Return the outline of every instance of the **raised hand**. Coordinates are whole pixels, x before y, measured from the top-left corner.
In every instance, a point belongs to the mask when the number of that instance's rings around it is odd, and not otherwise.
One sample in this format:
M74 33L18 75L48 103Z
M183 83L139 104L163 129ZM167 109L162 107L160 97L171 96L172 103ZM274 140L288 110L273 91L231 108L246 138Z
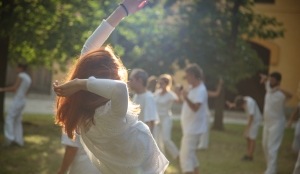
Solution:
M229 109L233 109L235 106L235 104L228 101L225 102L225 103L228 107Z
M53 89L57 96L63 97L67 97L70 96L75 93L81 90L86 90L86 80L83 80L75 79L73 80L61 85L58 85L58 81L56 81L53 85Z
M261 85L262 84L266 82L267 80L267 76L264 74L260 74L261 79L260 80Z
M145 6L148 2L148 0L123 0L122 4L123 4L128 11L129 14L132 14L136 12Z

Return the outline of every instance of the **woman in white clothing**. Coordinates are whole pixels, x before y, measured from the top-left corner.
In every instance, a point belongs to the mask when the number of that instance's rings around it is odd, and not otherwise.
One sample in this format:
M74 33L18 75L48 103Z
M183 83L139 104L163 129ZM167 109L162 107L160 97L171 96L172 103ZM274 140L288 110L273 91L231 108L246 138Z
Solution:
M54 90L58 96L57 101L56 123L64 126L64 130L71 139L76 131L80 134L82 145L93 163L103 174L163 174L168 165L168 161L160 151L156 144L148 127L143 123L139 121L136 111L137 107L132 104L129 100L127 85L127 72L120 59L115 56L111 48L107 47L101 47L115 27L126 15L134 13L144 5L148 1L130 0L124 0L114 13L103 22L89 38L83 47L81 56L73 68L69 73L69 77L66 83L62 85L53 84Z
M160 121L157 126L157 141L158 145L162 151L167 150L170 155L171 155L173 159L175 159L179 157L179 151L178 149L171 139L172 121L170 117L172 114L170 109L171 109L173 102L178 100L178 99L175 93L173 93L170 89L172 85L172 80L171 76L167 74L164 74L159 77L159 87L160 89L155 93L154 97L156 102L157 108L158 113Z

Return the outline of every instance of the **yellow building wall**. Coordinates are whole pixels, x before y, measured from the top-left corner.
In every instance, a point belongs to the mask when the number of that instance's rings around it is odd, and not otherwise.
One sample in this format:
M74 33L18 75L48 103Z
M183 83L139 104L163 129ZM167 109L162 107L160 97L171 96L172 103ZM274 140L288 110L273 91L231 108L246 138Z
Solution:
M279 21L283 23L286 30L284 38L277 39L273 41L269 41L263 40L253 39L255 42L270 49L271 53L270 67L269 70L270 72L277 71L281 72L283 77L281 87L293 93L294 97L290 101L287 106L295 106L299 100L296 94L298 85L300 81L300 0L275 0L275 4L266 4L256 3L254 8L254 12L274 17Z

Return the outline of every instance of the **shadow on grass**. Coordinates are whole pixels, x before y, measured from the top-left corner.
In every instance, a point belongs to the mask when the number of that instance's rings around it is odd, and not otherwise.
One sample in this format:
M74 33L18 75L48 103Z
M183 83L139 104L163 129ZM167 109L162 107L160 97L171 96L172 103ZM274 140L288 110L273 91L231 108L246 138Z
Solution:
M56 173L61 163L64 150L60 143L61 133L60 127L54 125L53 116L49 115L25 115L23 123L24 129L24 133L25 147L20 147L0 148L0 174L51 174ZM257 138L257 145L253 162L244 162L239 159L246 153L246 142L242 135L245 127L244 125L225 124L225 131L223 132L215 131L211 130L210 137L210 148L204 151L196 151L200 162L200 166L199 170L201 174L262 174L265 169L265 161L261 145L262 133L262 127ZM291 144L293 139L294 129L286 129L284 139L279 151L278 164L278 174L283 174L292 173L292 172L297 156L291 152ZM172 135L172 139L178 148L180 148L180 142L182 135L182 133L179 121L174 121L173 124ZM170 160L170 165L165 174L180 174L180 170L178 162L175 160ZM3 125L0 125L0 143L4 143ZM169 155L167 155L167 159L171 159Z
M40 116L43 117L50 117L46 119L44 118L40 119L37 117L29 115L24 117L23 127L24 131L24 141L25 145L23 147L15 146L8 147L4 148L0 147L0 152L1 156L0 161L1 166L0 171L1 174L13 174L17 173L20 174L24 173L29 174L42 174L55 173L60 165L62 159L62 155L64 151L60 143L60 139L61 129L53 124L52 117L46 116ZM1 133L0 137L1 139L1 145L5 140L3 133L3 125L0 125Z

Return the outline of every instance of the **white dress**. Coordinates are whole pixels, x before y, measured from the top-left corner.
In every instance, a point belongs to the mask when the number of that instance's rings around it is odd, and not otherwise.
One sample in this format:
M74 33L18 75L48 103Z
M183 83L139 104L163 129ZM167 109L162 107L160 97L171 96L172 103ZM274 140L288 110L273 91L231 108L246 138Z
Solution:
M91 92L111 100L107 104L96 109L94 117L94 125L92 125L86 133L81 127L80 131L82 144L91 160L98 169L104 174L163 174L169 163L168 161L158 148L147 125L138 120L138 116L130 112L131 105L129 103L129 98L127 86L124 82L107 79L97 79L93 77L89 77L87 84L87 89ZM82 50L82 55L89 51L100 47L108 37L114 28L109 23L104 20L102 23L90 37L85 44Z
M75 156L72 162L69 167L67 174L85 174L83 173L92 174L101 174L101 173L94 165L90 160L82 146L80 141L80 137L77 133L74 140L70 139L65 133L63 133L61 139L61 143L66 146L76 147L77 149L76 155Z

